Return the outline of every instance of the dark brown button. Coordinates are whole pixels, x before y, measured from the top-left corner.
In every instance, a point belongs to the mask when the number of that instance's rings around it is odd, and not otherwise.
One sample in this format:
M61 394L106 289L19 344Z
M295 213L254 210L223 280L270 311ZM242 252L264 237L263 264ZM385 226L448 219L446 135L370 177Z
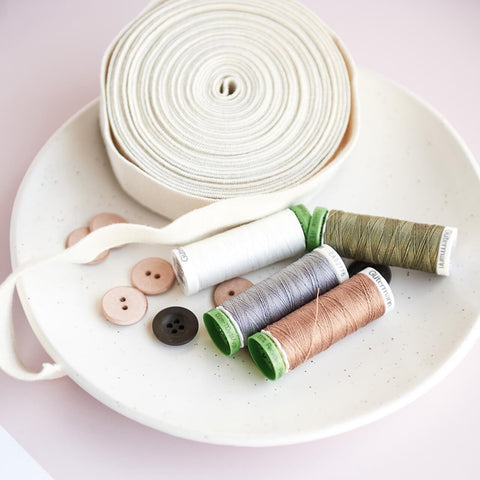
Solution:
M184 307L174 306L162 310L155 316L152 325L153 332L157 339L166 344L176 346L185 344L189 342L194 338L198 331L198 320L194 313Z

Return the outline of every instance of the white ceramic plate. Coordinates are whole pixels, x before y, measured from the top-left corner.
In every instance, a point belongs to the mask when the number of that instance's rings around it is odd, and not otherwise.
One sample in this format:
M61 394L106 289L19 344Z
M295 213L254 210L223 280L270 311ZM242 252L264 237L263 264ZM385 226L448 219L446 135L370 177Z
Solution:
M460 232L451 277L446 278L394 268L392 286L397 301L395 311L345 339L277 382L266 381L244 351L232 358L223 357L215 348L202 325L194 341L180 348L161 345L151 334L151 321L155 313L165 306L184 305L200 316L212 306L212 289L185 298L178 287L163 296L151 297L148 314L139 324L120 328L105 321L100 314L100 298L110 287L129 284L130 269L138 260L153 255L169 258L168 247L132 245L113 251L107 261L96 266L65 266L39 270L26 277L18 290L29 320L46 350L80 386L102 402L126 416L163 431L183 437L213 443L257 446L287 444L321 438L365 424L407 404L445 376L461 359L479 334L480 272L478 259L480 188L478 168L461 140L438 114L403 89L374 74L362 71L360 75L361 131L358 147L331 183L307 204L311 207L317 204L347 210L457 226ZM120 190L111 171L97 127L97 103L92 103L61 128L36 157L21 186L14 209L11 234L11 250L14 265L60 251L70 230L88 224L91 217L102 211L117 212L132 222L162 226L164 220L140 206ZM279 269L278 265L247 275L254 282Z

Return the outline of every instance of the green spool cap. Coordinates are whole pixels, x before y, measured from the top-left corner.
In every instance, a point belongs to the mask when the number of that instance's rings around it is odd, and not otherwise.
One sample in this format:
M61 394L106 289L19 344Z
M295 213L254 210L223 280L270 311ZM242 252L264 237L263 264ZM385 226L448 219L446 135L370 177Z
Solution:
M307 251L311 251L318 247L322 244L322 238L323 228L328 211L325 207L316 207L313 212L311 218L306 238Z
M286 371L286 366L281 354L276 344L269 336L262 332L258 332L248 338L248 349L255 363L264 375L271 380L275 380L281 377Z
M294 213L299 221L306 239L307 239L307 233L311 218L311 214L306 206L302 204L301 204L290 207L290 208Z
M241 339L235 327L232 322L224 312L220 308L215 308L205 313L203 317L206 328L210 336L215 344L223 354L230 356L238 352L241 347Z

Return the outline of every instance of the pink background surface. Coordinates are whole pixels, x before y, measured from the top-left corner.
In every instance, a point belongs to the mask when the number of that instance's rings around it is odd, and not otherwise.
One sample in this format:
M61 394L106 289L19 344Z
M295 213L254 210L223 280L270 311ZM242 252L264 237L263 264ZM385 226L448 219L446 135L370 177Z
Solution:
M373 424L332 438L300 445L260 449L212 446L179 439L147 428L119 415L96 401L69 379L29 384L14 380L0 372L0 423L55 479L112 478L229 478L290 478L294 476L334 479L479 478L478 432L480 428L480 395L479 382L480 346L479 342L463 361L446 379L416 402ZM0 275L3 279L10 271L9 242L9 221L15 194L25 172L36 153L49 137L66 119L99 94L99 67L102 54L111 39L147 2L143 0L23 0L0 0L0 144L2 148L0 184ZM480 43L480 2L476 0L406 0L402 1L302 0L343 38L358 64L382 73L422 96L449 120L479 159L480 64L478 50ZM33 336L17 303L14 312L21 355L28 366L37 367L45 355Z

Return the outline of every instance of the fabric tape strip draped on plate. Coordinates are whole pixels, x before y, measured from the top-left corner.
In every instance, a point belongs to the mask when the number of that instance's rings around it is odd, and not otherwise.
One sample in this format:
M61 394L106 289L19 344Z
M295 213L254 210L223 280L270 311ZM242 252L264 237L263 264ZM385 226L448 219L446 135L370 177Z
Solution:
M14 377L26 380L51 379L64 375L62 366L46 363L38 374L28 371L15 354L11 313L11 301L16 284L25 272L49 262L87 263L107 249L128 243L152 243L176 245L193 241L223 229L257 219L286 208L327 181L352 148L358 135L358 117L354 65L342 43L315 15L298 3L290 0L246 0L242 2L207 0L166 0L153 3L119 34L107 51L102 64L100 126L113 170L122 188L141 204L174 221L162 229L130 224L113 225L94 232L77 244L53 257L23 265L9 276L0 288L0 367Z

